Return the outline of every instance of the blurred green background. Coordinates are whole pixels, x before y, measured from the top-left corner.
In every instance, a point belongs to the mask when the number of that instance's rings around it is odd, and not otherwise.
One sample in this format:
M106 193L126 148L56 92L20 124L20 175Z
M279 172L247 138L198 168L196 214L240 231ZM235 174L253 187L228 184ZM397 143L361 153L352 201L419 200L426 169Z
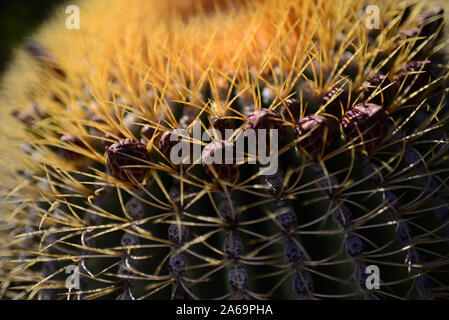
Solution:
M19 46L23 39L35 30L46 18L50 16L52 11L60 4L67 1L65 0L4 0L0 2L0 74L4 71L8 62L12 57L13 48Z

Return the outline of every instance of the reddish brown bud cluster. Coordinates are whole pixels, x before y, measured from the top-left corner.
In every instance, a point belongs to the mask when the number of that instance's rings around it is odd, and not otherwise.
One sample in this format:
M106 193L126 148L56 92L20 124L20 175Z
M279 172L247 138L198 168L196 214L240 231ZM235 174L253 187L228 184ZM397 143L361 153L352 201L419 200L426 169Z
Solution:
M291 122L296 123L300 117L301 113L301 104L299 100L297 99L288 99L283 103L285 104L282 109L281 113L285 120Z
M298 147L306 151L310 155L313 157L320 156L331 143L331 136L333 131L333 127L331 121L327 118L321 115L314 114L316 115L309 115L299 120L295 130L296 137L299 138L303 137L303 139L298 142Z
M361 93L360 98L363 102L367 102L370 98L369 102L372 103L384 106L388 105L392 100L395 91L391 82L387 77L383 75L378 74L369 78L361 84Z
M63 158L70 161L75 161L80 159L84 156L72 150L66 149L63 146L60 150L60 153ZM80 147L84 147L84 145L80 139L72 135L68 134L67 135L63 135L59 140L65 144L67 144L72 145Z
M203 149L202 154L202 165L206 172L210 177L215 178L226 180L229 180L235 177L238 173L238 166L236 163L234 155L235 150L234 145L232 142L225 140L218 140L210 143ZM231 162L233 163L226 163L226 161ZM217 161L218 159L220 163L216 163Z
M118 179L126 181L133 181L133 176L137 181L142 181L147 171L146 166L149 164L145 161L148 161L150 157L145 145L133 139L128 138L122 139L106 148L107 152L107 161L111 174Z
M342 125L343 133L347 141L352 141L354 144L363 143L363 148L368 152L374 151L379 145L387 134L389 125L388 118L384 111L382 106L370 103L361 103L346 112L342 120Z
M431 82L432 76L432 66L431 61L427 60L422 61L412 61L402 66L397 73L395 78L398 82L398 85L405 89L409 90L410 93L417 91Z

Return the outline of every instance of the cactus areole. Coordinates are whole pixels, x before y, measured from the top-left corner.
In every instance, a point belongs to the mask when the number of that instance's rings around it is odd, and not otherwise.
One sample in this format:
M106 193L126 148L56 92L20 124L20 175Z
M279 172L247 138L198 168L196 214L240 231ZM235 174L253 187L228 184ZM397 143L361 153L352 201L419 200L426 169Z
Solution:
M126 138L128 139L123 139L107 147L107 164L113 176L122 180L132 180L132 176L137 180L142 180L144 177L147 169L144 167L149 158L149 155L145 145L133 139Z

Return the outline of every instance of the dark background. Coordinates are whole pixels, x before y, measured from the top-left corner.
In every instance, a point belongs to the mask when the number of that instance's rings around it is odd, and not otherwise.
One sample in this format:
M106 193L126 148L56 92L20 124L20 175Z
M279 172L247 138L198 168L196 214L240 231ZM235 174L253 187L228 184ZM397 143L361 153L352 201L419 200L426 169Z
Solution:
M64 2L64 0L0 0L0 74L4 71L8 61L12 58L13 48L19 46L26 36L30 35L47 17L51 16L51 12L60 4Z

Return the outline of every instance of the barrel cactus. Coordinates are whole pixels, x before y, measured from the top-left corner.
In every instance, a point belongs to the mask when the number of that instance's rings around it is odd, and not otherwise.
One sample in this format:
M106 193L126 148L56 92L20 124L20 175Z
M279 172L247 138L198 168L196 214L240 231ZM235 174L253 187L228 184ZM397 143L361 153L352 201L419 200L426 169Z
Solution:
M449 293L448 80L444 8L426 1L369 1L349 0L319 1L262 0L80 1L80 29L66 29L64 9L21 46L3 79L1 102L1 126L0 297L6 299L405 299L447 298ZM367 5L378 5L379 28L368 28L367 20L371 18ZM274 171L260 159L261 150L277 163ZM251 140L250 131L275 133ZM243 141L248 148L237 158L236 146ZM231 153L231 162L211 161ZM268 147L277 142L276 151Z

